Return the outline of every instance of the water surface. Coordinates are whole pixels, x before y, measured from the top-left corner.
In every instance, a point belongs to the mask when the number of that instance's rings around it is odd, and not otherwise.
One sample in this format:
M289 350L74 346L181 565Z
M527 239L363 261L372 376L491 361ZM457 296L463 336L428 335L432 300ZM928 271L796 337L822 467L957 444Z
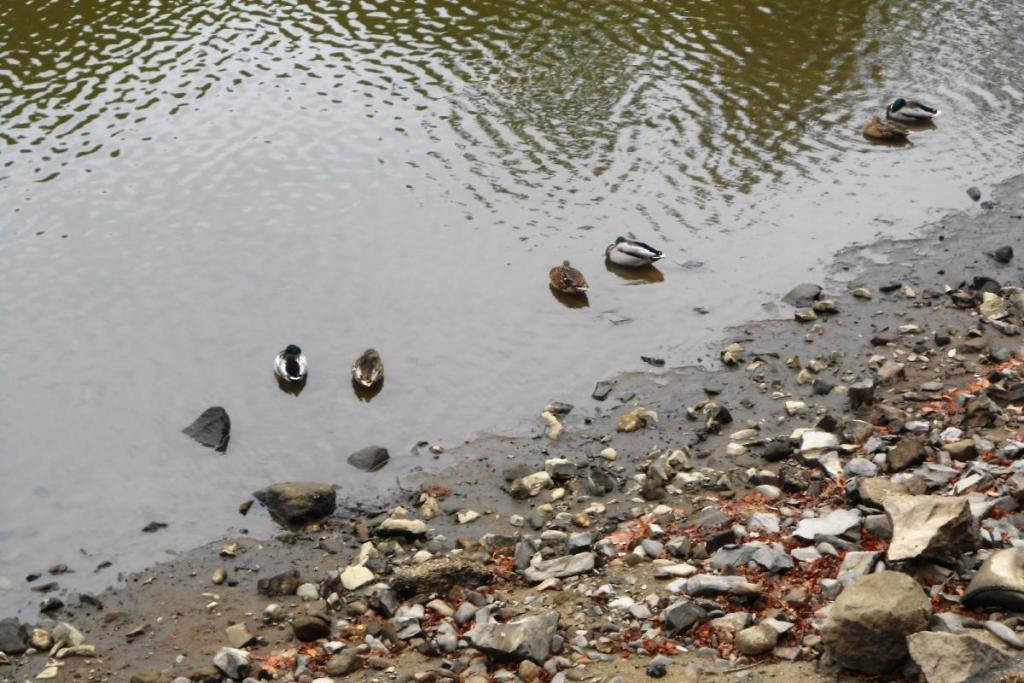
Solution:
M1018 3L933 2L925 9L910 0L752 3L741 0L316 2L73 0L22 0L0 11L0 613L33 603L21 577L60 561L73 566L65 586L95 588L113 579L92 569L103 559L130 570L243 525L262 533L269 529L259 514L241 521L234 509L255 488L284 478L335 481L349 498L371 498L430 457L408 454L418 440L454 445L482 430L523 430L550 398L586 405L594 381L641 365L639 355L663 356L672 364L696 361L722 326L763 315L762 305L798 281L819 278L829 253L851 242L907 233L948 209L967 207L966 186L987 186L1018 169L1024 147L1021 124L1024 10ZM937 125L901 148L870 145L858 133L864 121L901 93L926 98L945 110ZM666 250L659 283L623 278L603 266L604 244L628 230ZM190 442L179 431L210 404L227 407L235 427L224 457ZM275 352L292 341L308 350L310 383L297 399L279 391L270 373ZM385 389L368 403L353 394L347 367L369 345L381 350L388 372ZM547 288L547 269L569 257L592 286L588 307L566 308ZM344 456L372 442L391 448L395 461L373 475L351 471ZM138 531L152 519L171 523L155 536Z

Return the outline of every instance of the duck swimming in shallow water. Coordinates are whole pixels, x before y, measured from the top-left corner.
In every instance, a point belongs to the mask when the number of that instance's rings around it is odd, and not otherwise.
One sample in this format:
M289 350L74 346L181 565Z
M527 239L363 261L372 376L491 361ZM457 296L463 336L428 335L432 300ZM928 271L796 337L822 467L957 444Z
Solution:
M366 388L371 388L383 379L384 369L382 361L378 352L373 349L368 349L353 363L352 370L353 381Z
M614 264L629 267L642 267L650 265L664 256L662 252L643 242L619 236L615 241L606 248L606 258Z
M900 141L905 140L909 134L908 129L896 123L886 121L876 118L864 125L863 132L864 136L870 139L880 141Z
M578 295L584 294L589 290L589 285L581 272L571 266L569 261L565 260L561 266L557 266L551 269L549 274L551 287L560 292L567 294Z
M886 107L886 114L887 118L908 123L923 123L929 121L942 113L937 109L917 101L898 98Z
M291 344L279 353L275 359L274 367L275 375L284 382L293 383L303 382L307 376L307 360L299 346Z

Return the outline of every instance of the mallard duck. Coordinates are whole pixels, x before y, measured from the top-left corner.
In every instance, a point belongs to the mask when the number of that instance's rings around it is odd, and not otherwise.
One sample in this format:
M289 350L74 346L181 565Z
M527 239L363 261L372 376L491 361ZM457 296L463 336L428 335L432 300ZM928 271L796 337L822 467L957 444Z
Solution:
M383 379L384 367L382 361L378 352L373 349L368 349L353 363L352 370L353 380L360 385L367 388L371 388Z
M551 269L549 274L551 287L560 292L567 294L572 294L577 295L586 293L589 288L588 284L582 273L571 266L569 261L565 260L561 266L557 266Z
M914 100L907 100L903 98L898 98L886 107L886 114L887 118L910 123L920 123L928 121L938 116L941 112L937 109Z
M908 129L896 123L886 121L876 118L866 123L863 129L863 135L870 139L882 141L896 141L905 140L909 134Z
M274 369L276 376L285 382L296 383L304 381L307 376L307 360L299 346L290 344L275 357Z
M662 252L643 242L619 236L615 241L606 248L606 258L614 264L630 267L641 267L650 265L664 256Z

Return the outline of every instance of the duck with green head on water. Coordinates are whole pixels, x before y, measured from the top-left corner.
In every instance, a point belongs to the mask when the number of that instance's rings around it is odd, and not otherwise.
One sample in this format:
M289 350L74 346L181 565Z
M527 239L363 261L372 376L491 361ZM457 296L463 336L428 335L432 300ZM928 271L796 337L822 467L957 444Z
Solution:
M299 383L305 381L307 374L307 360L300 347L291 343L276 356L274 366L275 375L285 383Z
M629 267L645 267L664 257L663 252L643 242L620 236L606 248L606 258L614 264Z
M371 388L383 379L384 371L384 367L380 356L378 352L372 348L367 350L353 363L352 370L353 381L367 389Z
M886 107L886 116L890 119L906 123L926 123L940 114L940 110L915 100L908 100L904 98L898 98Z

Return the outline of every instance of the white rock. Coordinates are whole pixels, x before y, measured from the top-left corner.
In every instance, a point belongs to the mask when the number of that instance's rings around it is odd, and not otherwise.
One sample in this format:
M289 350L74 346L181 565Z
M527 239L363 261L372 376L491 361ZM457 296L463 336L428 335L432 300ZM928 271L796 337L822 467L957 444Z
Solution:
M801 436L801 452L806 453L816 451L829 451L837 449L839 445L838 439L833 433L815 430L809 430L803 432Z
M346 590L355 590L370 583L376 579L373 572L363 566L354 566L349 566L342 572L341 577L342 584Z

